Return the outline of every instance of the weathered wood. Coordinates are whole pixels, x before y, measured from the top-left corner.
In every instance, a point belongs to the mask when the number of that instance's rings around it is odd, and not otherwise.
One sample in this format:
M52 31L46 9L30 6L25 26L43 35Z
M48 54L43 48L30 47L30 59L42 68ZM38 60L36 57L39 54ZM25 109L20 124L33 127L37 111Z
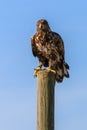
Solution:
M48 72L45 70L41 71L39 71L37 76L38 80L38 84L37 95L37 130L54 130L54 94L55 80L55 76L52 72Z

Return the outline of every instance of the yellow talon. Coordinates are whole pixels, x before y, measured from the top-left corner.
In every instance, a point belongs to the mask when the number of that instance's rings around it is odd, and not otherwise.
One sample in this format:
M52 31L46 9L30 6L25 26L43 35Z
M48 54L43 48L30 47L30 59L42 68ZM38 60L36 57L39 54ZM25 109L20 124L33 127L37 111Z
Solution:
M35 70L34 72L34 76L37 77L37 71Z
M52 68L47 68L47 71L50 72L51 72L56 74L56 71L51 69Z
M38 70L39 72L41 70L41 66L39 66L35 69L34 74L34 76L37 77Z
M37 71L41 70L41 67L39 66L35 69Z

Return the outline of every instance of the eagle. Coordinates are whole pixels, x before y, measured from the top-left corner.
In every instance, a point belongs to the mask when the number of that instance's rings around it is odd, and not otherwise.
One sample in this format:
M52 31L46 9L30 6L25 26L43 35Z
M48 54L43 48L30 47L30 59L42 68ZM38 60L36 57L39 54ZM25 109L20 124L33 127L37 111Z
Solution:
M51 29L47 21L48 20L42 19L41 19L37 21L37 30L35 34L31 38L31 42L32 52L34 56L34 57L38 57L39 62L39 66L35 69L34 74L34 76L37 76L38 70L39 72L42 68L43 67L47 67L46 69L51 72L55 73L55 78L57 82L62 82L64 77L65 77L69 78L69 74L68 72L69 66L65 61L65 56L64 43L61 37L58 33L51 31Z

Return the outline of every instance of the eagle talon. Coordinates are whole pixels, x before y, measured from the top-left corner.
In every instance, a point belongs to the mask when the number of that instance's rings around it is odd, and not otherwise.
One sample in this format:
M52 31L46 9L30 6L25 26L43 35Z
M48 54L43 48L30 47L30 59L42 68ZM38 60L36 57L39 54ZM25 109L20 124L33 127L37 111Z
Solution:
M48 73L49 72L53 72L52 73L56 74L56 71L50 68L47 68Z
M40 71L42 66L38 66L35 70L34 68L35 72L34 70L34 76L37 77L38 70L39 71Z
M34 72L34 76L37 77L37 72L39 72L35 70Z
M34 70L39 71L41 70L41 66L39 66Z

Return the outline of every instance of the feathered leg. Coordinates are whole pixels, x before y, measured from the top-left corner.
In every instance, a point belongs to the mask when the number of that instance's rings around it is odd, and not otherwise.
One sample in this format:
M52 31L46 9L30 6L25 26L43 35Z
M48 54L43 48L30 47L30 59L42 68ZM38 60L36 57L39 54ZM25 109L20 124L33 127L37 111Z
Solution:
M56 74L56 71L52 68L54 67L52 67L54 63L53 62L50 58L49 63L49 67L47 69L48 72L52 72L52 73Z

